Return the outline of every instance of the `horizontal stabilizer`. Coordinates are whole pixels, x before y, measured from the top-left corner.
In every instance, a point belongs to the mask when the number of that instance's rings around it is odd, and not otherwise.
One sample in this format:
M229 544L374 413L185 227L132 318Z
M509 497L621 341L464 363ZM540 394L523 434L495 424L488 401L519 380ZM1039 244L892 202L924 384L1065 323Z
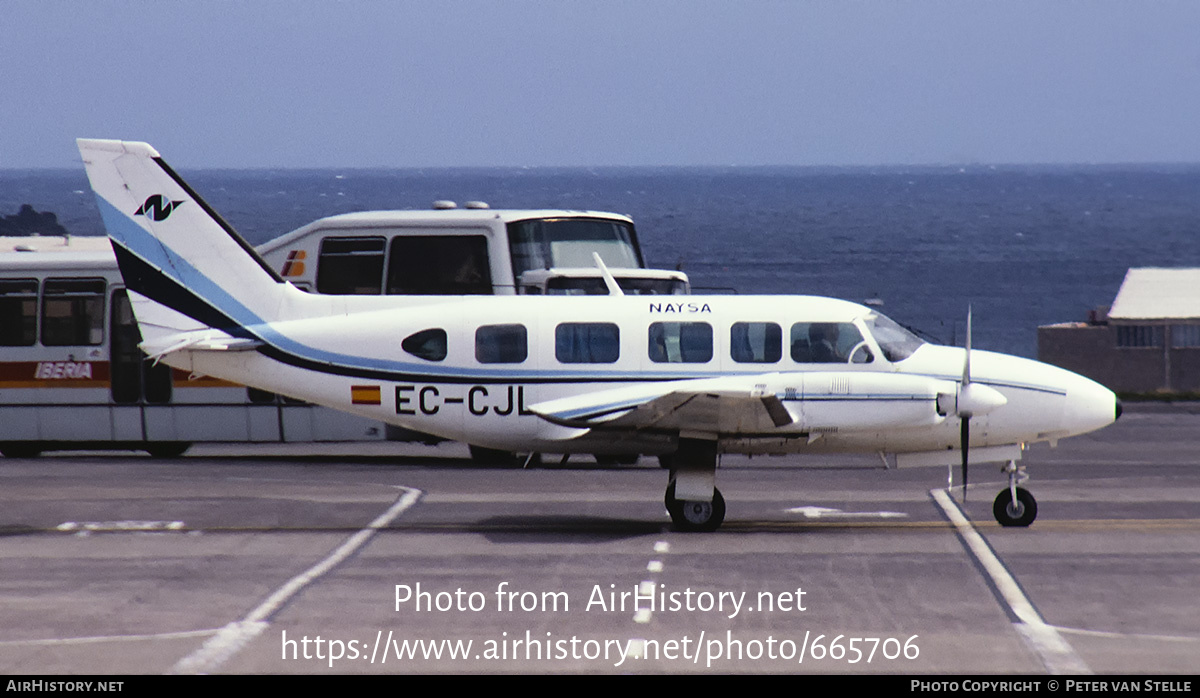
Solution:
M139 346L155 363L171 354L182 351L242 351L253 350L263 345L262 341L234 337L219 330L206 329L197 331L165 336L154 342L144 341Z

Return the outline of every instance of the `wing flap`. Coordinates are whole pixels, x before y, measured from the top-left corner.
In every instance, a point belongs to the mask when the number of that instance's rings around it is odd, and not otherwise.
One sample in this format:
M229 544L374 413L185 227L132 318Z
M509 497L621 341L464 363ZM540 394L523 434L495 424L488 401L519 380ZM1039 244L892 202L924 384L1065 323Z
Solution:
M535 404L529 409L552 423L580 428L672 431L707 439L728 436L879 430L937 424L945 419L937 410L937 395L954 390L954 383L928 377L876 372L793 372L641 383L630 387L602 390Z

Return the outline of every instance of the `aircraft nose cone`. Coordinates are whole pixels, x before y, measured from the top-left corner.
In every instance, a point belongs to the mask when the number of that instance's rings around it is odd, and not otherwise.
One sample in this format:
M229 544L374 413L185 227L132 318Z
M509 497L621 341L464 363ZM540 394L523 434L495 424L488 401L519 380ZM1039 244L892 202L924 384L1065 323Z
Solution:
M1121 402L1119 399L1115 401L1115 414L1114 421L1120 418L1123 413L1123 407Z
M1122 408L1114 393L1103 386L1081 376L1076 376L1068 386L1067 397L1064 414L1064 428L1073 434L1082 434L1101 428L1115 421L1121 414Z

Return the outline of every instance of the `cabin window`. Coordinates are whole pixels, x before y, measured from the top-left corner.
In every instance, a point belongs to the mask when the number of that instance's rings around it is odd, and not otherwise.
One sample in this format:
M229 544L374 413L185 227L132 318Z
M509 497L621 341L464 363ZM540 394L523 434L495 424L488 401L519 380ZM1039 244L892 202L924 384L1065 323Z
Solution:
M1172 325L1171 330L1171 344L1173 348L1193 348L1200 347L1200 325Z
M338 295L379 295L382 291L385 239L378 236L366 237L327 237L321 241L316 282L318 293Z
M408 353L428 361L443 361L447 355L447 332L443 329L435 328L425 330L412 334L401 341L401 348Z
M614 323L564 323L557 326L555 336L555 350L558 361L565 363L615 363L619 357L619 327Z
M1117 330L1117 347L1127 348L1161 347L1163 343L1163 326L1154 326L1118 325Z
M648 347L649 358L656 363L708 363L713 357L713 333L710 324L701 322L659 322L650 324Z
M730 352L733 360L740 363L776 363L782 358L782 331L779 324L764 322L740 322L732 325L731 330Z
M31 346L36 342L37 332L37 313L38 281L34 279L14 279L12 280L0 280L0 346Z
M484 235L445 235L441 236L397 236L392 239L389 255L386 293L396 295L490 295L493 291L487 241Z
M867 363L873 360L873 356L865 344L862 335L853 323L815 322L793 324L791 331L791 355L793 360L799 363Z
M104 312L106 283L104 279L46 279L43 288L41 320L42 326L42 344L48 346L75 346L100 345L103 341Z
M526 360L528 353L526 328L521 324L486 325L478 328L475 337L475 353L477 361L481 363L520 363Z

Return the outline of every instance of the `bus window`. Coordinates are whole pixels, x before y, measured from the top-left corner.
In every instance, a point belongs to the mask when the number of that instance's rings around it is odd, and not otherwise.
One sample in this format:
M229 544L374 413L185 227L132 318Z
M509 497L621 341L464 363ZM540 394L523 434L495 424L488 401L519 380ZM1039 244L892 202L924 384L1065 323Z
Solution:
M649 358L656 363L707 363L713 358L713 333L710 324L702 322L657 322L650 325L648 346Z
M489 295L493 293L491 274L486 237L481 235L445 235L441 236L397 236L392 239L389 255L386 294L407 295Z
M731 357L737 363L776 363L782 358L782 335L781 328L777 323L761 322L739 322L732 325L730 347Z
M525 361L528 355L527 336L526 328L519 324L481 326L476 330L475 358L481 363L520 363Z
M37 332L37 305L38 283L37 279L15 279L13 280L0 280L0 346L31 346L36 342Z
M558 361L564 363L615 363L619 357L619 327L612 323L564 323L556 326L555 341L555 350Z
M317 292L323 294L348 295L380 295L382 287L385 241L383 237L328 237L321 241L317 273Z
M561 219L543 219L513 222L508 225L514 278L520 278L521 274L532 269L548 269L554 267L594 267L593 252L597 252L609 268L638 268L643 266L636 245L636 239L631 226L625 223L607 220L565 218Z
M43 288L42 311L42 344L48 346L75 346L98 345L103 341L105 279L95 279L46 279Z

